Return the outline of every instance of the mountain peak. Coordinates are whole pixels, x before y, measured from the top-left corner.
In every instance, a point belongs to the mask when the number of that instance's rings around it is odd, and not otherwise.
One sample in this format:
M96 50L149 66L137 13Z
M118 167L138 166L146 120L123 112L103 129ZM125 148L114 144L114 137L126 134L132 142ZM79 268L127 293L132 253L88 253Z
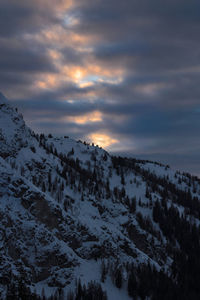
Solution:
M8 104L8 101L6 97L0 92L0 104Z
M4 300L10 298L19 299L18 295L26 295L26 300L33 296L32 289L43 295L33 297L35 299L47 299L45 294L52 298L60 299L64 297L68 299L91 299L90 295L97 295L98 299L130 300L137 297L152 299L171 299L173 294L179 299L200 299L199 283L200 269L199 259L200 247L200 179L189 174L177 172L159 163L131 158L113 156L99 148L80 141L75 141L67 137L57 137L35 134L26 125L22 116L12 107L4 96L0 93L0 219L0 246L1 250L0 277L0 299ZM101 289L101 283L108 296Z

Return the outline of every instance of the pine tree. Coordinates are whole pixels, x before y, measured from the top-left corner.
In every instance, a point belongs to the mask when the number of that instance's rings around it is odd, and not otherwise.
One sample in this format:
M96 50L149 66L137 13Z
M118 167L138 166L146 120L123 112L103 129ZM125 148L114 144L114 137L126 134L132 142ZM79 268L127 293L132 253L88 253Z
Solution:
M121 184L124 185L125 185L124 173L122 167L121 169Z
M122 274L121 269L117 269L115 275L115 284L117 288L121 289L122 285Z
M51 172L49 169L48 178L48 189L49 193L51 191L52 181L51 176Z
M42 191L45 192L46 192L46 188L44 180L42 183Z
M106 276L106 268L104 260L102 261L101 270L101 281L104 282L105 282Z
M128 292L129 296L134 297L136 297L137 293L137 284L136 277L133 271L133 269L129 275L128 280L128 284L127 289L128 287Z
M131 213L135 213L136 209L136 197L133 197L131 200L130 207L130 211Z

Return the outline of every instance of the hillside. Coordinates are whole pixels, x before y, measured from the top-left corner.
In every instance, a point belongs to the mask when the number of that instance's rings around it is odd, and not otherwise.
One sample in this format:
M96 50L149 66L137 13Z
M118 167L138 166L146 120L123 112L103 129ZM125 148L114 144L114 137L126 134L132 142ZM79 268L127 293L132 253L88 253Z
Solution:
M36 134L26 126L22 115L0 94L0 246L0 299L38 299L39 294L43 299L76 299L90 299L129 300L138 296L142 299L188 299L200 299L200 289L198 281L200 274L200 221L200 179L187 173L181 173L159 163L122 157L115 157L99 147L65 137L55 137L51 135Z

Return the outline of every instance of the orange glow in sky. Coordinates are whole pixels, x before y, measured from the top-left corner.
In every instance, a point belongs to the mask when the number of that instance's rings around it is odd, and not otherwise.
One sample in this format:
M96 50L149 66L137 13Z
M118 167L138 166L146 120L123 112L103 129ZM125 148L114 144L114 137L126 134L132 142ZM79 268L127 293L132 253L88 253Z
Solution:
M75 79L75 80L79 81L83 78L84 74L84 73L81 69L77 69L77 71L76 69L73 75L73 76Z
M93 111L95 112L90 113L80 116L71 116L66 118L66 120L77 124L83 125L87 123L96 122L102 122L103 118L102 113L98 111Z
M110 146L114 144L119 142L118 140L113 138L107 134L101 133L93 133L88 136L88 137L90 141L99 146L105 148Z

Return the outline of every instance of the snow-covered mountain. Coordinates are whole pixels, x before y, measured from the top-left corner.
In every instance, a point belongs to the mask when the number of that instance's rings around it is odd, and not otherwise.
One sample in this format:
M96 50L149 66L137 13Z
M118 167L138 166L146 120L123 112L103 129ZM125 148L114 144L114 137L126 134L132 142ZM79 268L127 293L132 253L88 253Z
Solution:
M38 135L26 126L22 116L17 109L12 107L2 94L0 94L0 247L0 299L38 299L36 295L41 295L42 299L95 299L122 300L134 299L138 296L142 299L162 299L184 299L183 294L189 299L199 299L200 291L197 281L200 270L199 252L200 248L200 180L196 177L174 171L167 166L153 162L112 156L101 148L65 137L60 138L42 134Z

